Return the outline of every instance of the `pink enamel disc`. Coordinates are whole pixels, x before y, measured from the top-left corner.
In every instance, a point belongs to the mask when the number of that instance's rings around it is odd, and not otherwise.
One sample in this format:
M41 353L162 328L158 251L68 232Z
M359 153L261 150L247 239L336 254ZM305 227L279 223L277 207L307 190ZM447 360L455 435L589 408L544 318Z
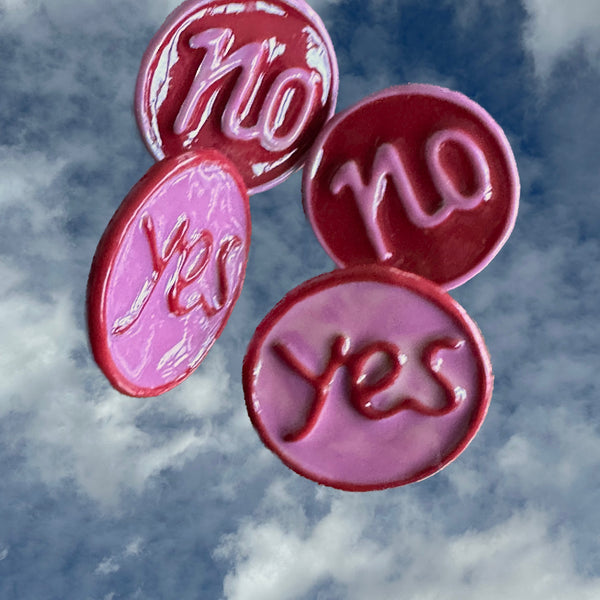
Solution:
M202 152L190 152L155 164L131 191L113 217L101 239L93 261L88 284L88 329L94 358L113 386L123 393L134 396L154 396L173 388L196 369L224 327L242 288L250 241L250 216L247 192L236 169L219 153L209 150Z
M136 86L135 107L137 121L146 146L157 160L191 149L207 147L218 149L236 165L250 194L271 188L301 166L317 134L334 112L338 85L337 62L329 35L317 14L302 0L188 0L173 12L155 35L144 55Z
M432 475L457 457L475 436L487 412L494 382L488 353L479 330L460 305L436 285L420 277L388 267L369 265L339 270L311 279L287 294L262 321L248 347L243 369L243 382L248 413L264 444L279 456L285 464L303 476L323 484L350 491L364 491L404 485Z
M339 267L376 262L421 275L450 290L469 280L489 263L509 237L516 219L520 188L517 168L511 148L501 128L483 108L460 93L430 85L413 84L389 88L367 98L331 119L316 141L306 162L303 178L304 210L320 242Z

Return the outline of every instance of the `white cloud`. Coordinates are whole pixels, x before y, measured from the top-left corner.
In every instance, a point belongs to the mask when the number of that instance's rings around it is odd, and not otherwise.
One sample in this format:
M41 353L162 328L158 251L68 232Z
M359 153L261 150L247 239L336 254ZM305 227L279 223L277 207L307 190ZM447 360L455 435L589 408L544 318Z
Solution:
M477 319L490 346L498 379L489 417L468 452L433 480L385 494L341 495L316 487L312 502L293 493L306 487L293 478L270 485L262 507L233 534L224 538L215 555L231 564L223 586L226 600L289 600L312 598L323 587L347 600L413 598L417 599L558 600L571 596L589 600L600 597L600 578L583 576L584 565L594 563L597 525L594 494L589 482L595 480L600 443L595 420L588 417L597 402L597 341L600 336L600 325L595 318L600 281L596 270L600 249L596 240L578 243L563 232L554 236L551 248L538 246L531 231L519 233L488 270L459 291L464 306ZM527 197L524 208L531 229L559 222L560 205L538 206L536 217ZM569 177L558 177L557 199L570 197L571 179L579 176L572 170ZM325 504L326 516L314 522L305 514L309 507L322 509ZM578 519L585 519L586 529L581 531ZM436 485L445 491L436 498ZM430 499L423 507L418 498Z
M142 552L143 538L137 537L130 542L126 547L123 554L127 557L132 556L138 556Z
M40 481L54 489L69 483L106 509L121 508L120 501L127 492L141 493L150 481L166 469L179 469L203 452L233 453L253 435L248 429L239 386L232 390L226 353L217 344L199 370L181 386L161 398L141 400L125 397L112 390L91 360L84 327L83 304L87 273L95 244L111 213L128 190L117 183L121 172L131 185L144 171L131 157L131 147L145 157L142 143L137 137L131 107L136 70L144 47L135 55L123 40L131 40L131 23L115 19L116 10L132 16L137 27L151 15L131 4L68 0L19 2L0 0L1 26L27 26L44 51L29 44L16 48L16 57L7 68L14 70L12 93L15 101L32 97L31 106L19 113L25 131L33 124L52 141L33 152L24 144L0 147L0 252L5 252L0 261L0 419L19 421L2 441L6 448L25 458L24 479ZM155 0L147 3L159 24L179 2ZM49 31L64 31L70 40L56 55L47 49L56 47ZM54 117L42 126L36 101L41 93L44 97L43 109ZM214 432L213 420L232 422L230 427ZM232 494L237 485L224 477L220 484ZM100 48L108 47L118 59L113 65ZM81 29L90 26L91 37L82 45ZM82 223L98 233L92 236L78 231ZM108 92L109 103L93 97L95 92ZM65 225L74 218L75 222L68 236ZM104 168L101 182L94 174ZM140 548L132 543L130 553Z
M202 450L214 448L218 441L210 436L210 418L230 409L229 382L222 353L215 348L198 374L167 396L145 400L124 397L108 386L96 366L88 360L79 365L76 356L87 352L85 334L74 319L77 313L66 293L55 292L49 301L40 301L17 285L23 276L4 265L2 282L11 286L0 298L0 328L4 350L0 355L0 418L20 413L26 416L23 429L12 431L7 443L24 448L31 472L51 486L69 479L94 499L106 506L116 505L122 492L129 489L139 492L150 478L167 468L179 468ZM178 427L147 431L138 423L150 417L154 420L176 420Z
M125 546L124 550L120 553L105 557L98 564L94 571L95 575L110 575L115 573L126 567L127 559L141 555L143 539L138 536Z
M23 22L35 11L35 3L30 0L0 0L0 15L1 15L8 19L9 23L14 24L18 24Z
M83 321L86 275L97 238L67 236L66 222L82 213L89 222L98 221L98 197L104 205L115 208L127 189L115 194L115 180L119 169L131 169L131 160L123 160L130 138L118 137L116 150L102 145L112 143L111 133L103 139L92 114L90 123L81 121L55 135L47 151L26 149L26 145L0 146L0 252L4 253L0 261L0 419L19 415L19 424L3 442L26 458L27 476L53 487L69 481L105 507L117 507L122 494L130 489L140 493L149 480L167 468L181 468L186 462L224 442L210 436L212 417L221 418L233 407L225 354L216 347L196 374L185 385L160 399L138 400L122 396L109 387L97 367L91 363ZM110 126L121 132L121 121L133 123L130 107L134 77L108 67L102 56L87 52L90 48L72 44L64 54L61 64L46 70L41 91L53 100L43 106L50 110L61 107L51 125L74 118L68 107L75 97L90 99L90 92L82 78L82 65L100 77L117 78L117 90L128 88L120 97L111 96L113 109L121 116ZM85 12L101 14L96 35L112 25L102 3L64 0L45 5L45 17L38 11L43 2L19 4L0 0L9 25L28 18L40 41L46 44L48 31L46 16L68 30L66 18L90 24ZM35 49L25 44L9 67L19 73L13 91L15 98L39 96L40 82L27 66ZM102 184L71 184L71 174L77 182L106 162L106 152L116 155ZM22 112L24 128L39 118L35 109ZM236 448L237 439L231 438L229 448ZM97 226L98 237L106 222ZM124 62L138 64L138 57Z
M419 506L414 496L398 489L395 496L339 496L332 499L329 513L309 526L301 518L294 523L287 515L300 507L280 501L276 516L243 524L236 533L226 538L216 553L217 557L231 561L232 566L224 581L224 597L228 600L291 600L314 597L315 589L326 583L340 591L340 596L348 600L412 598L420 600L434 600L441 597L450 600L506 600L561 600L567 597L590 600L600 595L600 579L585 579L576 573L568 536L553 531L549 520L543 512L533 509L525 509L482 531L472 530L459 535L445 534L439 522ZM273 493L272 489L268 491L266 503ZM381 535L382 526L388 533Z
M101 575L107 575L112 574L119 571L120 567L111 556L102 560L98 565L95 572Z
M91 0L0 0L0 10L4 12L8 18L9 26L21 25L37 13L44 12L51 20L55 21L56 24L77 21L81 22L82 17L89 16L90 12L97 3Z
M152 20L156 22L157 27L162 24L168 15L182 3L180 0L147 0L147 11Z
M12 251L22 260L28 256L43 256L45 260L58 260L67 258L66 244L59 230L65 212L61 205L52 204L45 199L46 192L50 189L66 164L65 160L57 158L50 158L39 152L25 152L0 146L0 224L5 232L5 242L12 243ZM20 279L24 276L16 271L15 276ZM19 235L6 236L13 231Z
M523 0L529 16L529 21L525 29L525 45L533 54L537 73L543 77L547 76L558 59L575 49L582 48L587 54L591 62L600 68L600 7L597 0L572 0L568 2L561 0Z

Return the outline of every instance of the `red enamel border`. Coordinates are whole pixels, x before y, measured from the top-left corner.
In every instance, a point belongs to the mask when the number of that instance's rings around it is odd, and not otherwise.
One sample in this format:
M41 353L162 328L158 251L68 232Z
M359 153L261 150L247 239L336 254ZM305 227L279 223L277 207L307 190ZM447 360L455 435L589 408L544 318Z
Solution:
M304 211L317 239L330 258L341 268L348 266L338 259L328 245L320 231L314 226L310 199L312 186L312 179L320 165L324 144L331 132L339 126L356 111L368 104L374 103L381 99L399 95L423 95L451 102L474 113L497 139L509 172L515 187L510 206L509 216L502 234L492 251L480 262L460 276L439 284L446 290L454 289L465 283L484 269L500 251L510 236L514 228L518 212L520 193L520 180L516 161L509 142L502 128L484 108L473 100L459 92L435 85L415 83L390 87L367 96L352 106L337 114L327 122L316 139L306 160L302 178L302 198Z
M150 397L157 396L175 387L192 374L196 368L190 368L174 380L164 385L153 388L140 387L130 382L120 371L113 360L108 343L108 329L106 321L106 291L119 250L131 224L135 219L149 197L170 179L185 170L200 164L215 163L232 177L245 201L246 233L246 255L240 283L221 325L206 352L208 352L225 327L243 286L251 236L251 221L248 195L244 182L232 163L217 151L210 149L199 151L190 151L154 164L143 177L135 184L111 219L100 240L93 258L87 285L86 314L91 351L96 362L113 387L123 394L135 397Z
M186 0L169 14L149 43L143 55L135 86L134 101L134 112L140 135L149 153L157 160L164 160L164 153L155 152L152 142L146 132L149 125L143 111L139 107L143 106L146 92L146 87L152 62L157 49L163 46L172 35L172 29L206 5L213 3L217 0ZM274 0L275 3L290 7L306 17L309 22L316 28L326 46L331 64L331 106L325 124L331 119L335 112L339 87L339 70L336 53L328 31L318 13L304 0ZM294 173L303 167L312 147L309 147L290 168L271 181L247 190L250 196L270 189L281 183ZM239 0L243 2L249 0Z
M425 278L392 267L370 264L335 270L306 281L286 294L264 318L257 328L250 342L243 362L242 379L247 412L264 445L277 455L287 467L304 477L323 485L346 491L361 492L387 489L420 481L436 473L453 461L464 451L481 427L488 410L493 390L493 377L491 361L482 335L476 323L469 317L464 308L440 287ZM472 345L479 351L478 372L480 383L478 392L481 399L478 410L474 413L462 442L438 464L423 470L409 478L378 484L359 485L333 479L318 477L282 456L266 431L254 406L254 374L265 338L276 323L297 303L317 293L340 284L366 281L394 285L408 289L431 301L457 322L466 333Z

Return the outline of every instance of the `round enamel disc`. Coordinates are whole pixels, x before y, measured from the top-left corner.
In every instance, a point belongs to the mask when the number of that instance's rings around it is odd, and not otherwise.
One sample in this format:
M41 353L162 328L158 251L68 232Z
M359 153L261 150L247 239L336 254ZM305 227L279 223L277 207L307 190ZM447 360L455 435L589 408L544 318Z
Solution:
M88 325L93 356L115 389L133 396L155 396L172 388L192 373L202 360L222 330L240 293L244 277L250 241L250 218L247 192L239 175L229 161L215 151L191 152L155 164L131 191L113 217L100 242L93 261L88 284Z
M388 267L368 265L334 271L310 280L288 293L262 321L249 345L243 368L243 381L248 413L263 442L289 467L309 479L341 489L357 491L380 489L407 484L432 475L458 456L473 438L486 415L491 396L493 381L488 353L478 328L459 305L440 288L423 278Z
M303 189L305 211L320 242L339 267L376 262L421 275L448 289L462 284L484 268L502 247L512 231L517 213L520 186L513 153L503 131L485 110L462 94L431 85L414 84L389 88L365 99L329 121L312 148L304 170Z
M316 136L334 111L338 85L337 63L329 36L317 14L302 0L235 1L221 0L188 0L173 12L155 35L144 55L136 87L135 107L138 124L147 147L157 160L189 149L209 147L218 149L237 166L250 193L266 190L280 182L301 165Z

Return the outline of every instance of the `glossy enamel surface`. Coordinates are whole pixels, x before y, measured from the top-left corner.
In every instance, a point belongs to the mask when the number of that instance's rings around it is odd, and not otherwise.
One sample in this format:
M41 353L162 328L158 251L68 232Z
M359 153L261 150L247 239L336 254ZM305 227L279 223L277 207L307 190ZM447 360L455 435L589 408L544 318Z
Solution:
M91 346L96 361L115 388L124 393L135 396L154 396L174 387L194 371L223 329L242 287L250 241L250 218L247 193L237 171L223 156L213 151L186 153L155 165L131 191L111 221L100 242L93 262L88 285L88 321Z
M511 148L501 128L483 108L460 93L429 85L412 84L390 88L369 97L333 118L326 126L312 149L303 173L303 195L305 212L321 244L338 266L377 262L421 275L448 289L461 285L485 267L508 239L516 220L520 188L517 168Z
M262 1L188 0L171 14L151 41L142 61L136 88L135 111L141 134L149 150L157 160L194 148L217 148L237 166L251 194L276 185L302 164L316 136L334 111L338 85L337 63L329 36L317 14L302 0L276 0Z
M487 412L493 384L489 355L479 330L461 307L439 287L419 277L392 268L370 265L340 270L314 278L290 292L263 320L251 341L244 363L243 380L248 412L264 443L295 471L315 481L346 490L363 491L403 485L431 476L459 455L475 435Z

